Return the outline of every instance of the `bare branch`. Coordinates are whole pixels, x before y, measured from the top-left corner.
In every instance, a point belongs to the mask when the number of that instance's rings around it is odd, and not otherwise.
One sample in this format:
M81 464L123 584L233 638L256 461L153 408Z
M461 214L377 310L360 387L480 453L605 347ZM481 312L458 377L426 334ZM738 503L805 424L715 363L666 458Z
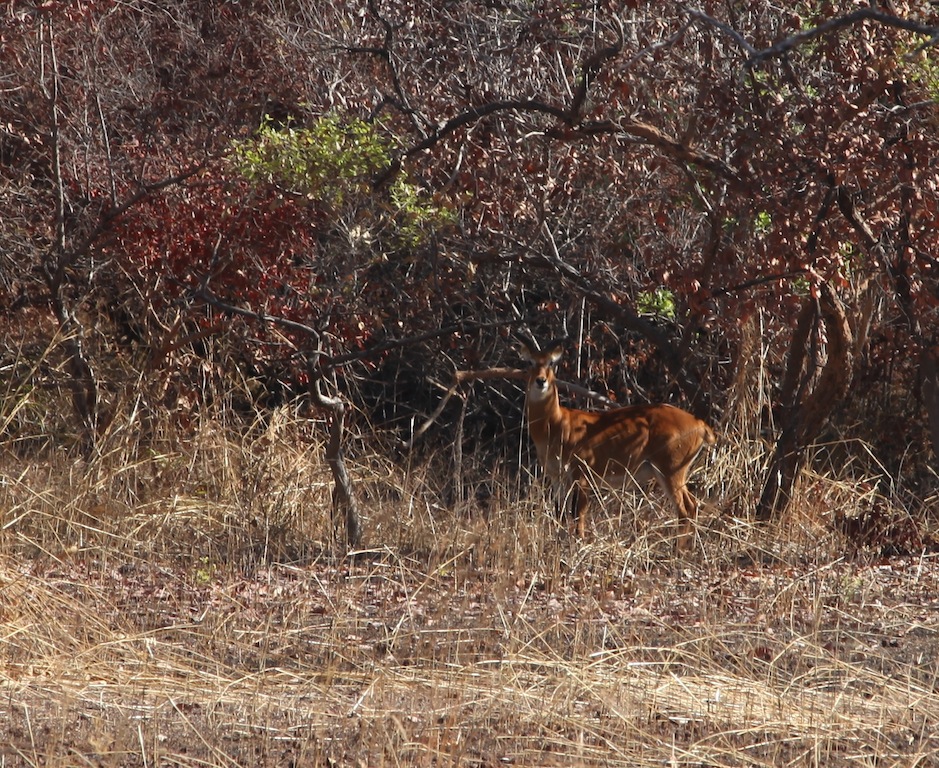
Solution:
M345 528L348 547L357 548L361 539L360 513L352 482L345 465L342 443L346 408L341 397L327 397L321 389L322 379L320 373L316 370L312 360L308 360L308 369L310 376L310 395L315 404L329 413L330 427L330 438L325 451L325 457L334 479L332 518L335 524L341 509L345 511Z
M653 126L636 120L626 121L603 120L583 122L583 111L591 82L604 63L616 57L622 52L624 36L622 25L618 19L614 19L617 30L617 39L613 44L597 50L583 61L570 104L565 107L535 99L512 99L495 101L473 107L445 121L394 160L374 181L376 187L383 185L397 174L403 161L431 148L448 136L490 115L506 112L539 114L554 118L560 124L547 132L566 139L578 136L587 137L601 134L626 135L659 149L679 162L695 164L726 178L738 178L738 173L720 158L695 149L667 135ZM662 44L667 45L679 38L687 28L687 23L680 31ZM367 49L373 53L380 53L381 49ZM645 55L651 48L640 53Z
M757 55L758 51L736 30L728 24L718 20L698 9L691 8L687 8L686 11L693 21L703 22L716 28L736 42L751 58Z
M524 380L528 372L524 369L520 369L504 367L475 370L456 371L454 374L454 385L457 386L470 381L477 381L498 379L519 380Z
M413 432L410 439L406 441L402 441L401 447L406 450L412 449L418 440L437 420L443 412L450 399L458 392L458 384L454 384L446 393L430 416L416 429Z
M505 320L496 322L482 323L457 323L420 334L397 339L388 339L360 351L333 356L318 353L318 358L322 360L326 368L336 368L355 362L361 361L392 350L411 346L455 333L463 333L520 324L521 320ZM192 298L203 302L224 312L253 320L263 324L269 323L317 339L321 336L321 331L311 326L279 316L242 308L221 300L204 288L199 288L191 294Z
M456 333L465 333L488 329L505 327L520 324L520 320L499 320L501 321L483 323L463 322L454 324L411 336L397 339L387 339L361 351L339 355L333 358L329 358L329 365L336 367L368 358L389 351L414 345L446 336Z
M434 146L446 136L488 115L503 112L524 112L545 114L557 118L564 128L550 131L554 135L566 137L579 136L592 136L601 134L625 135L662 150L680 162L698 165L726 178L739 178L738 172L718 157L686 145L664 133L656 127L638 120L621 121L605 120L580 123L572 112L537 100L511 100L494 102L479 106L450 119L421 141L403 154L404 160ZM375 184L379 185L393 176L400 169L400 159L382 174Z
M368 0L367 4L370 14L376 18L384 31L383 43L380 47L371 46L363 47L348 46L343 48L346 52L376 55L384 61L388 69L396 99L392 100L387 98L383 99L384 103L393 102L402 112L408 116L415 128L421 135L425 134L417 113L410 105L407 95L404 91L398 71L394 61L394 42L395 26L387 19L381 13L376 0Z
M617 38L615 44L600 49L584 61L578 81L568 112L568 120L572 123L579 122L587 96L588 90L592 79L600 69L604 62L617 56L622 50L624 38L624 32L622 23L615 14L613 20L616 26Z
M934 45L939 39L939 29L903 18L870 7L857 10L844 16L831 19L813 28L800 32L782 40L770 47L757 52L751 56L750 63L755 64L769 58L773 58L783 55L799 45L836 30L864 21L869 20L908 31L930 36L930 40L925 45Z
M321 332L311 326L300 323L281 317L242 308L236 306L220 300L204 289L201 288L192 293L192 298L196 299L227 313L248 318L263 323L270 323L315 338L319 338Z
M713 297L718 297L735 294L759 286L784 280L789 280L800 277L804 277L808 274L808 270L804 268L780 273L773 273L762 275L752 279L727 287L713 288L712 293Z
M556 384L560 390L568 392L602 404L605 408L612 408L621 407L621 404L611 400L606 396L600 393L581 386L571 382L556 380Z
M879 242L870 225L858 210L852 195L843 186L839 186L837 192L839 210L850 223L855 231L861 238L868 249L875 249Z
M692 19L714 27L736 42L748 55L747 66L751 67L765 60L782 56L800 45L840 29L865 21L872 21L885 25L928 36L929 39L914 50L913 54L939 43L939 28L896 16L872 7L857 10L848 14L830 19L816 26L789 36L769 47L759 50L753 47L742 35L727 24L712 17L700 10L691 8L685 10Z
M721 176L729 178L739 178L738 172L721 159L708 153L697 150L665 134L656 127L637 120L632 120L628 122L616 124L617 130L662 150L680 162L694 164L708 169Z
M587 94L590 79L599 69L603 63L622 52L622 29L617 42L596 52L585 60L571 104L565 109L536 100L495 102L477 107L449 120L404 155L409 157L434 145L445 136L490 114L503 111L532 112L546 114L556 118L574 135L623 134L655 147L681 162L698 165L726 178L738 178L737 171L720 158L686 145L651 125L638 120L618 121L609 120L580 123L580 113ZM866 21L871 21L927 36L928 40L915 50L921 50L939 43L939 28L896 16L873 8L863 8L787 37L762 50L756 48L731 26L695 8L688 8L687 12L691 21L712 26L734 41L748 56L747 65L752 66L768 59L782 56L800 45L837 30Z
M650 54L673 45L679 41L693 23L694 19L690 19L671 35L665 39L659 40L652 44L638 51L629 58L623 66L623 70L628 70L639 61Z
M571 123L570 111L536 100L503 100L489 103L473 108L454 117L442 124L423 140L405 152L404 157L409 158L433 146L448 135L463 127L476 122L486 116L500 112L527 112L547 114L565 123Z
M402 443L402 447L406 450L410 450L415 445L417 440L434 424L443 412L450 399L457 393L461 385L465 383L480 380L505 379L523 380L527 374L524 370L509 368L490 368L492 369L455 371L453 383L432 413L420 426L413 431L410 439Z

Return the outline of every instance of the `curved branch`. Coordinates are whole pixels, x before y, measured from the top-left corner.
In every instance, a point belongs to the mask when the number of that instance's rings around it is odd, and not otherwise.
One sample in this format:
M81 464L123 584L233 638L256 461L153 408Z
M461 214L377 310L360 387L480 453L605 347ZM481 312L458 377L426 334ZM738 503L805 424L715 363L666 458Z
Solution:
M505 379L523 380L527 372L523 370L511 368L489 368L491 369L455 371L452 385L447 390L440 402L428 418L418 427L414 430L409 440L403 441L402 446L406 451L413 448L419 438L434 424L443 412L450 399L456 394L463 383L480 380Z
M687 145L649 124L635 120L620 122L612 120L582 122L582 110L586 102L591 80L606 62L623 52L623 32L621 23L617 19L617 40L612 45L599 49L584 60L570 104L564 107L534 99L496 101L474 107L448 119L399 156L376 181L377 187L391 178L399 171L402 162L434 146L451 134L490 115L502 112L524 112L547 115L556 119L565 129L557 134L564 136L590 136L598 134L621 134L657 148L677 161L697 165L726 178L739 179L739 173L720 158ZM872 21L930 37L916 51L939 44L939 28L896 16L873 8L865 8L831 19L810 29L791 35L764 49L756 49L733 27L695 8L686 10L691 22L712 26L734 41L747 55L746 65L750 68L765 60L782 56L800 45L837 30L865 21ZM379 16L386 29L386 47L379 49L362 49L389 59L388 40L390 25Z
M329 414L330 436L325 453L325 458L334 480L332 504L332 518L334 525L338 519L340 511L344 511L344 518L347 544L353 549L357 548L361 540L361 528L359 507L351 479L346 468L342 446L346 408L342 397L329 397L324 394L321 387L321 378L312 361L308 361L308 369L310 376L310 395L313 402Z
M622 51L624 39L624 32L622 23L615 14L613 20L616 26L617 39L614 44L600 49L585 60L578 81L568 112L568 120L573 123L577 122L583 110L587 97L590 81L604 62L617 56Z
M734 41L751 57L757 55L758 51L736 30L728 24L718 20L698 9L688 8L686 10L692 21L698 21L716 28Z
M565 138L593 136L599 134L625 135L659 149L679 162L698 165L726 178L738 178L738 173L720 158L698 150L665 134L654 126L634 120L620 122L612 120L583 121L583 112L591 82L605 63L619 55L623 50L624 34L621 20L614 18L617 35L615 43L595 51L583 60L570 103L564 107L536 99L510 99L494 101L467 109L443 122L419 141L396 157L391 163L374 181L374 186L379 187L391 180L400 170L402 162L435 146L448 136L490 115L505 112L525 113L545 115L557 121L558 125L548 131L549 135ZM382 49L356 49L389 58L387 47ZM673 42L687 28L687 24L667 42ZM639 54L645 56L649 48Z
M571 111L537 100L506 100L489 103L473 108L454 117L444 123L417 144L404 152L377 180L376 185L388 180L399 170L401 159L407 159L434 146L448 135L491 114L502 112L524 112L545 114L555 118L564 126L564 130L551 132L560 137L592 136L600 134L624 135L659 149L677 161L701 166L723 177L735 179L739 178L738 172L720 158L687 145L669 136L656 127L638 120L618 122L612 120L579 122Z
M739 178L738 172L721 159L708 153L697 150L665 134L656 127L637 120L633 120L626 123L620 124L616 127L623 133L662 150L677 160L683 162L701 166L721 176L735 179Z
M536 100L503 100L485 104L470 109L446 121L420 142L406 151L402 157L408 158L435 145L445 137L463 127L476 122L482 118L491 114L510 111L540 113L549 115L567 124L571 124L570 111Z
M917 50L934 45L939 41L939 28L926 25L905 19L870 7L857 10L844 16L831 19L813 28L792 35L763 50L758 51L750 57L750 65L755 64L767 59L781 56L798 46L831 32L863 21L870 20L888 26L930 36L929 40Z
M407 95L404 91L393 57L394 35L396 27L382 15L375 0L368 0L368 10L380 23L384 31L383 46L360 48L349 47L345 49L351 53L364 53L376 55L383 59L391 76L393 90L397 97L399 108L407 115L418 132L424 133L416 112L410 105Z
M805 385L812 374L804 373L799 390L805 395L794 394L791 412L777 443L770 468L756 510L756 519L767 520L781 515L789 505L796 480L806 460L805 450L821 433L834 411L843 401L849 390L853 375L853 337L844 307L829 282L821 285L816 309L812 300L805 314L817 317L823 322L827 339L827 359L822 368L814 387L810 391ZM793 346L799 368L805 349ZM802 344L804 339L799 335L795 344Z
M490 114L507 111L540 113L549 115L569 126L575 126L580 120L591 80L600 70L603 63L619 55L623 48L624 33L621 22L614 17L617 30L617 39L615 43L596 51L584 60L570 104L566 109L534 99L514 100L503 100L492 102L472 108L446 121L416 145L405 152L403 157L408 158L434 145L447 135Z
M751 67L765 60L782 56L799 46L827 34L864 21L872 21L885 25L927 36L930 38L915 49L912 54L939 43L939 28L894 15L869 6L826 21L816 26L789 36L764 49L756 49L738 32L729 25L714 18L698 9L690 8L686 11L693 20L714 27L738 44L748 56L746 64Z

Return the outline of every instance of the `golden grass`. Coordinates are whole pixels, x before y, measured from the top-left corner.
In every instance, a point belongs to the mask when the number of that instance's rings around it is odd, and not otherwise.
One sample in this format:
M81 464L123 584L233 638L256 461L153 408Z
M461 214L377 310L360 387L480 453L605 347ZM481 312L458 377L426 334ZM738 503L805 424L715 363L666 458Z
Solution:
M713 491L704 502L696 552L681 560L671 555L672 522L657 504L628 494L613 500L589 541L576 540L547 512L543 499L502 478L483 510L473 502L446 510L433 491L431 470L402 469L373 457L351 462L365 515L365 549L353 559L338 558L329 513L330 476L321 459L320 426L283 409L244 430L208 418L190 433L127 429L103 444L101 457L87 462L53 450L34 460L5 453L0 464L0 765L276 766L623 766L930 765L939 757L939 569L933 554L883 559L870 552L853 553L828 520L834 508L869 503L869 487L843 478L806 474L797 508L782 522L759 528L747 520L763 458L754 440L727 437L694 482Z

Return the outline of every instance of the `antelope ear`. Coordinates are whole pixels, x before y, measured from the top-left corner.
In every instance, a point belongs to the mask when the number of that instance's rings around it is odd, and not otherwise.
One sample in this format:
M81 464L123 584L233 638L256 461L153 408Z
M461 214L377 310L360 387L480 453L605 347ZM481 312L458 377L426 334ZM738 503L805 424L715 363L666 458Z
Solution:
M550 364L555 364L563 356L565 343L565 339L559 339L552 342L548 347L545 353Z
M540 354L540 352L537 347L527 341L523 340L517 346L517 351L522 359L529 362L535 362L536 357Z

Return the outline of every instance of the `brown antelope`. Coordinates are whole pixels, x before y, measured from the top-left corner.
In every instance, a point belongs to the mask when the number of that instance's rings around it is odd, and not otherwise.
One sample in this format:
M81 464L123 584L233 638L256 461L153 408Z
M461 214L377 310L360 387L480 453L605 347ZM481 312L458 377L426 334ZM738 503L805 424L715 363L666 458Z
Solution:
M600 485L619 489L628 478L644 486L653 477L673 504L679 519L678 550L684 550L691 543L698 504L686 486L687 476L702 447L716 443L715 434L707 424L686 411L667 404L629 406L607 411L588 411L566 408L560 404L553 366L562 356L562 342L554 341L544 351L526 343L522 353L532 364L527 377L526 407L529 430L540 462L550 482L565 490L573 488L579 536L583 537L586 529L586 513L592 496L597 497Z

